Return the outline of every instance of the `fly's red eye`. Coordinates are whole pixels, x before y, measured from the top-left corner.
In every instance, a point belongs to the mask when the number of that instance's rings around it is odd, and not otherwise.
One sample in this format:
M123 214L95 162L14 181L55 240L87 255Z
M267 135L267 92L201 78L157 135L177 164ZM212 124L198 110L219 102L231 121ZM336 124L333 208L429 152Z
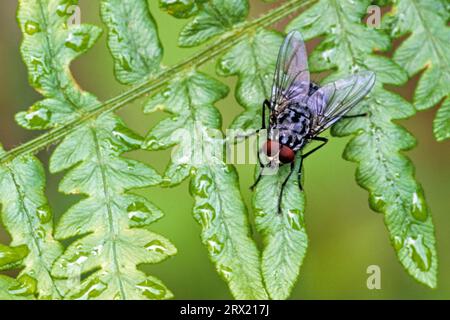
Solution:
M282 164L290 163L295 160L295 155L294 151L290 148L286 146L282 145L279 154L279 159Z
M267 140L263 146L263 152L269 157L273 157L277 155L280 149L280 146L278 142L271 140Z

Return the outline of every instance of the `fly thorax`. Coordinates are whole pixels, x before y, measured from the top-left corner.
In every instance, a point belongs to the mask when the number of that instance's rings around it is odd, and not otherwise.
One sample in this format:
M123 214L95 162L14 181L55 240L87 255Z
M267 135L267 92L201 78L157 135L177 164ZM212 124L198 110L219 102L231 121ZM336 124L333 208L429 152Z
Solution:
M305 143L305 138L308 134L310 130L310 124L311 114L307 107L301 104L295 103L290 105L279 114L276 128L278 133L278 139L281 145L285 145L291 148L296 151L300 149Z

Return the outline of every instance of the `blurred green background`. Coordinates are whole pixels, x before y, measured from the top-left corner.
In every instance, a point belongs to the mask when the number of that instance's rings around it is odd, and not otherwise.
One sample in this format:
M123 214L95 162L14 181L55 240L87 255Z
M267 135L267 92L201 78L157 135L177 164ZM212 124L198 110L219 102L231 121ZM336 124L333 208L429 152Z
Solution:
M416 176L423 185L436 228L437 246L440 260L438 289L432 290L417 283L409 277L398 262L383 222L383 216L370 210L367 201L367 192L356 185L354 178L355 165L342 159L341 154L348 139L333 138L326 148L315 154L305 164L306 177L304 184L307 198L306 223L310 241L308 252L301 270L301 276L292 293L291 299L427 299L431 298L450 299L450 205L450 142L437 143L432 134L432 120L437 108L419 114L411 119L400 122L418 138L418 146L408 154L416 165ZM200 240L200 228L191 215L193 201L188 192L188 183L184 182L179 186L171 189L153 188L136 191L147 196L166 213L165 217L153 225L152 229L169 238L176 246L179 252L176 256L158 265L144 266L145 270L158 277L172 290L177 299L228 299L232 298L225 284L216 273ZM41 97L28 85L26 70L19 55L20 33L15 18L17 0L0 1L0 140L6 149L16 146L39 134L21 129L14 121L13 114L27 108ZM106 47L106 37L104 33L96 46L73 64L72 69L75 77L84 89L95 94L102 100L112 97L127 89L115 81L113 74L113 63ZM176 46L177 35L186 21L176 19L159 10L157 0L149 0L151 11L159 26L159 32L165 51L164 64L170 65L196 53L199 49L181 49ZM162 114L142 115L142 101L138 101L118 111L129 126L143 135L157 122L166 116ZM56 219L80 198L58 194L57 187L62 175L50 175L47 171L48 183L47 194ZM228 97L217 104L223 116L225 129L242 109L234 99L235 77L222 80L232 88ZM138 151L127 156L149 163L162 173L170 156L170 152L150 152ZM104 28L99 19L99 1L80 0L82 22L93 23ZM253 182L254 165L238 165L242 193L249 208L251 196L248 186ZM381 290L369 290L366 286L368 265L378 265L381 269ZM251 19L279 4L266 4L258 0L252 0ZM404 87L393 89L410 100L418 78L414 77ZM40 152L38 156L46 167L51 149ZM214 65L210 63L202 70L214 75ZM8 235L0 231L1 243L9 243ZM316 43L308 43L309 51ZM273 27L281 29L283 22Z

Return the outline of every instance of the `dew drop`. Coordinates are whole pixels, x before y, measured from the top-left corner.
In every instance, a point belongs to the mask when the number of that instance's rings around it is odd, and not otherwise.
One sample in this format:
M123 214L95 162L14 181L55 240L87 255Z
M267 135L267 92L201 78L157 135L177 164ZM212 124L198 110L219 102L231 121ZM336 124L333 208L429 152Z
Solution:
M29 35L33 35L41 31L39 24L35 22L31 21L27 21L25 24L25 32Z
M38 238L43 239L46 237L46 233L45 229L41 226L36 229L35 228L35 233Z
M157 150L162 147L162 145L157 138L152 136L148 136L145 141L143 145L144 148L151 150Z
M326 50L322 52L322 56L323 60L327 62L328 63L332 62L331 61L331 55L333 51L334 50Z
M160 8L164 10L171 15L177 18L181 18L183 19L188 18L194 15L198 10L195 0L160 0Z
M372 194L369 198L369 204L371 209L377 212L383 212L386 206L386 203L384 197L380 195L376 194Z
M96 246L92 249L91 254L95 256L99 256L102 253L103 249L103 245L101 244Z
M36 57L32 57L30 60L30 68L33 72L30 72L30 81L33 86L37 88L39 88L42 86L41 82L41 78L48 73L42 60Z
M229 61L225 59L222 59L218 65L218 66L220 73L224 74L225 75L229 75L231 72L231 67Z
M287 214L287 219L289 224L291 228L295 230L300 231L303 229L303 222L301 218L301 211L297 209L293 209L295 210L289 210Z
M0 266L6 266L7 264L14 263L20 260L27 255L29 251L27 247L27 246L24 245L16 247L12 248L7 247L5 248L4 249L2 245L2 251L0 251ZM32 274L32 270L28 273Z
M80 292L75 295L74 294L71 298L75 300L86 300L98 297L107 289L107 285L99 279L95 278L90 281Z
M217 268L218 273L226 280L229 280L231 277L233 271L232 268L224 265L218 265Z
M56 14L57 12L58 16L63 17L70 14L69 12L69 8L72 6L77 5L77 0L62 0L58 5L56 9Z
M198 196L203 198L207 198L209 193L210 193L210 190L209 190L213 183L211 178L206 174L203 174L198 177L196 177L191 185L191 186L190 190L193 195Z
M18 284L11 287L8 290L9 293L14 295L25 296L31 295L35 293L37 288L37 283L36 279L26 274L25 274L16 279L18 280Z
M172 92L171 88L167 88L163 90L162 95L165 98L170 98L172 96Z
M413 193L412 200L412 208L411 212L414 218L420 221L426 221L426 220L428 216L427 207L424 198L422 189L417 192Z
M212 223L216 216L216 212L214 208L208 203L203 204L195 207L193 213L195 218L197 222L201 224L204 229L207 229L211 227Z
M47 223L51 220L52 216L50 208L48 204L45 204L37 208L37 215L42 224L46 224Z
M67 260L69 265L80 265L84 263L88 258L89 252L83 250L79 247L77 247L77 251L75 252L73 256L72 256Z
M78 32L74 32L70 33L65 43L65 46L77 52L80 52L86 50L89 44L90 39L90 35L88 33Z
M224 244L220 241L216 235L213 235L212 237L207 240L207 246L209 250L212 255L216 255L220 254L223 248Z
M25 114L24 118L28 127L32 129L43 129L47 128L50 122L52 114L45 106L39 103L33 105Z
M254 212L255 216L258 217L265 217L266 215L266 211L265 213L263 209L258 209L260 208L254 210Z
M120 66L126 71L131 72L132 70L131 65L130 58L125 56L121 56L121 57L117 59L120 61Z
M150 216L151 212L146 205L142 202L132 202L127 208L128 216L130 220L137 223L141 223L145 222L148 218Z
M432 255L430 249L424 244L422 235L420 235L416 238L410 237L406 239L405 244L410 250L410 254L412 259L416 264L421 271L427 271L431 267L431 263Z
M159 284L149 279L146 280L136 285L136 288L141 291L141 293L145 296L150 299L157 300L164 298L166 296L167 292L166 288Z
M403 240L400 236L395 236L393 240L393 244L395 249L397 250L395 251L399 251L403 246L404 241Z
M143 140L140 136L121 124L117 124L113 130L112 133L113 136L124 145L130 149L136 149L140 148L141 145Z
M148 251L151 251L163 254L167 251L167 249L161 241L157 239L155 239L145 245L145 249Z

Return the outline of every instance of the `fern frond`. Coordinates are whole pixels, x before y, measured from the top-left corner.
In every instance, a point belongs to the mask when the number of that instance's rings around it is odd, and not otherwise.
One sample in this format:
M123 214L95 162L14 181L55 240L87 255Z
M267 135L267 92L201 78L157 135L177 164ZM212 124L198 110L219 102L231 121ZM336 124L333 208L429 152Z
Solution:
M178 42L181 47L191 47L199 45L205 42L213 37L221 34L234 28L236 24L244 21L248 15L249 9L248 0L226 0L192 1L185 3L174 2L169 0L160 0L160 7L164 9L170 14L178 18L186 18L195 15L193 19L181 31Z
M277 56L276 49L280 47L283 40L282 36L276 32L262 29L251 34L234 46L220 58L217 64L217 73L222 76L238 76L238 81L235 94L236 99L240 105L244 107L245 111L234 119L231 128L245 130L261 128L261 108L262 102L270 97L272 82Z
M408 80L405 72L397 65L387 58L372 54L373 49L384 50L389 49L389 39L382 33L374 29L369 29L360 22L370 1L330 0L321 0L290 23L288 29L300 30L307 39L325 35L324 39L311 55L310 64L312 71L337 70L329 79L363 69L367 69L376 72L377 82L368 99L363 102L355 113L366 111L370 113L368 117L342 121L333 127L332 134L339 136L353 135L344 152L344 158L357 163L356 181L369 192L369 200L371 208L384 214L386 225L390 234L391 241L401 263L410 275L420 282L431 287L436 287L437 271L437 256L433 223L420 185L414 177L414 168L412 162L401 152L415 147L415 138L403 128L392 121L413 116L415 111L409 103L399 96L384 89L383 84L399 85Z
M219 82L201 73L193 71L175 80L161 93L153 97L146 106L145 112L152 112L156 110L163 110L171 115L168 119L162 121L149 132L144 145L150 150L164 149L175 146L171 162L167 168L164 179L167 185L176 185L189 176L192 177L190 190L195 199L194 217L202 225L202 240L208 250L210 258L215 264L218 272L228 284L233 295L238 299L263 299L267 297L261 277L258 251L255 244L249 237L250 231L245 207L239 191L237 176L233 168L223 163L223 138L220 131L221 123L220 114L213 104L228 94L228 88Z
M145 81L159 71L163 48L160 43L155 22L150 12L146 1L139 0L135 1L125 0L107 0L101 2L101 11L102 19L109 29L108 36L108 43L110 51L114 58L116 78L123 84L134 84Z
M258 231L262 234L265 245L262 257L262 270L267 292L272 299L283 299L287 298L296 279L303 259L306 252L307 238L304 229L298 226L297 230L292 229L291 219L303 220L304 205L303 194L296 187L296 182L291 179L288 187L289 191L285 196L286 206L282 206L283 212L290 218L286 219L274 216L273 204L277 203L280 185L280 176L263 178L264 183L258 185L253 202L255 209L258 214L255 222ZM270 97L271 88L278 50L284 38L277 32L261 29L247 35L220 57L217 66L217 73L222 76L239 76L235 94L237 102L246 109L234 120L230 128L244 130L261 128L261 108L262 102ZM226 1L213 1L216 15L227 16ZM198 22L198 29L210 27L208 23L202 23L205 12L197 9L197 14L192 23ZM184 43L186 34L182 32L179 38L180 43ZM242 18L247 13L242 2ZM238 29L240 20L236 19L233 23ZM176 15L177 11L173 9L171 13ZM202 36L201 30L195 35ZM284 237L281 242L279 236ZM216 29L218 35L221 31ZM264 197L261 195L266 192Z
M267 289L272 299L287 299L298 278L301 266L307 250L308 242L304 221L305 203L305 194L298 189L297 174L292 174L284 190L282 201L282 213L278 215L278 196L281 191L281 185L289 172L290 166L283 166L276 175L264 176L258 184L254 196L253 201L255 212L255 221L257 229L263 236L264 246L262 258L262 270ZM299 169L301 155L298 156L295 171Z
M0 156L0 162L5 163L17 157L29 154L33 154L59 141L76 130L86 122L119 109L131 102L150 93L155 93L163 88L170 80L175 78L178 74L194 67L198 67L210 61L233 46L234 43L247 36L248 33L258 29L266 27L295 12L314 1L315 0L290 0L285 4L270 11L266 14L257 19L245 23L236 28L229 31L216 41L192 57L185 60L169 68L164 69L147 81L131 88L125 92L103 103L98 102L84 110L83 114L74 119L68 117L65 122L33 139L22 144ZM44 114L44 126L49 114L44 108L43 112L37 112ZM42 124L40 115L37 119L38 126ZM55 109L59 106L56 104Z
M2 275L0 275L0 300L27 300L32 299L32 297L29 292L24 292L27 291L23 289L23 284L20 283L16 280L12 278ZM22 290L18 289L16 292L16 288L22 288ZM23 294L20 293L25 293Z
M94 119L89 119L64 138L53 153L50 162L50 171L54 173L69 170L60 185L60 191L69 194L82 194L88 197L69 209L62 217L56 229L56 238L63 239L78 237L55 262L52 271L53 276L66 279L92 272L80 285L67 288L64 298L133 299L162 299L171 297L170 291L157 279L147 275L137 269L138 264L159 262L174 254L176 250L168 240L147 230L148 225L163 215L159 209L142 197L128 193L130 189L159 184L161 178L153 169L142 163L121 157L122 153L139 148L142 141L141 137L126 127L115 114L106 114ZM46 99L37 103L27 112L18 114L18 122L27 128L36 129L54 128L63 125L67 120L80 118L94 106L99 104L96 97L79 89L70 73L69 64L76 57L91 47L100 34L100 29L90 25L68 26L68 5L75 5L76 0L63 4L56 0L22 0L19 5L18 18L24 37L21 50L30 75L30 82ZM123 76L125 82L130 75ZM30 33L30 20L33 29Z
M386 14L383 21L393 37L397 38L406 34L410 34L396 51L392 58L407 71L409 76L413 76L425 68L414 94L414 106L419 110L427 109L435 105L444 98L444 102L434 121L434 134L437 140L441 141L450 138L450 114L449 110L450 98L450 28L447 24L450 14L441 0L395 0L390 13Z
M285 168L275 175L264 176L257 186L253 201L256 217L255 221L257 230L262 234L264 245L262 260L262 268L265 284L270 297L274 299L286 299L289 295L292 288L298 276L301 264L306 253L307 243L307 236L302 225L304 209L304 194L299 191L295 173L289 181L282 199L282 215L277 214L277 206L281 185L287 173ZM245 130L261 128L261 110L263 101L270 98L271 89L278 50L284 38L279 33L263 29L250 35L235 46L218 61L218 73L225 76L238 75L238 82L235 93L236 99L246 110L233 121L231 128Z
M3 277L1 286L12 295L23 297L28 296L35 296L39 298L61 298L61 294L51 274L52 265L62 251L62 247L53 237L53 226L52 215L46 198L44 194L45 179L43 167L38 160L32 156L24 156L0 167L0 199L2 219L3 224L12 238L11 244L14 248L0 247L0 270L23 267L14 286L8 287L13 281ZM0 146L0 153L4 152Z

